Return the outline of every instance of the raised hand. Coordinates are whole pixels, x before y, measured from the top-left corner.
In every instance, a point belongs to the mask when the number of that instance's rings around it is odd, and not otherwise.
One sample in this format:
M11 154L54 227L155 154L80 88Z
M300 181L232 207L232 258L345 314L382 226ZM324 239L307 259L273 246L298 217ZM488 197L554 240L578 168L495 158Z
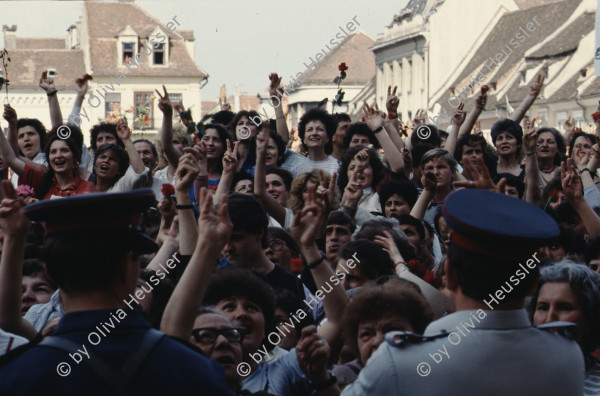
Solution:
M234 143L233 150L231 147L231 141L227 138L227 149L223 157L223 173L235 173L238 163L238 159L237 157L239 140Z
M56 90L55 86L54 81L52 78L48 78L48 71L44 70L40 79L39 84L40 88L44 89L47 94Z
M342 200L342 205L354 207L357 207L358 203L363 195L363 189L359 181L359 173L358 169L352 176L347 185L344 191L344 194Z
M199 170L199 176L208 175L207 164L207 150L205 145L206 144L202 143L193 147L184 147L183 150L185 154L190 154L194 157L197 162Z
M492 179L482 157L477 157L473 164L467 157L463 161L463 165L467 170L473 179L472 181L458 182L453 182L454 187L458 187L484 189L490 190L504 194L506 179L504 178L499 181L498 185L495 184Z
M390 258L394 264L399 262L403 262L404 260L390 232L383 230L384 236L376 235L374 239L375 243L383 248L383 250L387 252Z
M311 246L314 244L324 219L325 213L325 201L316 198L316 185L307 186L307 196L304 207L296 213L292 224L290 228L291 235L293 236L294 240L298 242L301 247Z
M363 109L365 117L365 121L368 127L373 131L382 126L385 119L385 114L379 111L376 103L374 108L372 108L365 102Z
M456 128L460 129L460 127L464 122L466 118L466 111L462 110L464 109L464 104L461 102L457 108L456 112L455 112L450 121L450 123L454 125Z
M199 240L210 241L211 245L219 251L223 249L231 234L233 229L233 225L228 214L227 204L227 195L222 196L219 204L218 211L213 205L213 196L207 189L203 187L200 192L200 198L199 202L200 216L198 220Z
M523 129L524 133L523 138L523 144L526 151L530 153L535 151L538 139L538 134L536 131L534 121L526 117L524 117L523 122Z
M22 210L24 204L21 199L19 199L14 188L9 180L3 180L1 184L3 193L3 198L0 205L0 227L6 236L25 236L29 227L30 221L24 214Z
M483 136L483 133L481 127L481 122L479 121L477 121L474 126L474 134L479 136Z
M529 86L529 95L534 96L538 96L543 86L544 81L545 77L541 75L537 75L537 79Z
M268 145L269 135L269 128L263 128L256 136L256 150L257 156L262 154L262 155L266 154L266 149ZM264 123L269 125L269 122Z
M173 106L169 98L168 93L164 85L162 87L164 91L164 95L160 95L162 94L157 90L154 91L158 94L158 95L160 99L158 103L158 107L164 115L166 117L172 117L173 115Z
M572 159L567 159L567 162L561 162L561 178L562 190L568 201L571 203L582 200L583 198L583 189L581 180L576 169L574 165Z
M219 104L222 112L223 111L231 111L231 105L228 103L226 97L223 101L220 97L219 99Z
M575 121L572 116L568 116L570 117L564 122L564 128L567 136L571 136L574 131L575 127Z
M117 134L119 138L123 141L130 139L132 132L130 128L129 129L127 121L124 117L123 119L119 121L116 127Z
M87 74L82 78L80 78L75 80L76 86L77 95L84 97L87 92L89 88L88 81L92 77Z
M487 86L482 87L480 93L477 97L475 101L476 106L478 109L482 109L484 108L486 103L487 103L487 89L483 87L486 87Z
M397 113L398 105L399 107L399 99L396 95L397 90L397 86L394 86L393 91L391 86L392 85L388 86L386 104L386 109L391 113Z
M269 92L270 96L274 96L280 99L282 98L282 93L280 89L281 82L282 78L277 75L279 74L275 73L273 73L269 75L270 83L269 88Z
M426 112L425 110L418 109L413 120L413 129L416 129L418 126L423 125L425 124L425 120Z
M336 186L337 174L338 173L334 172L329 183L327 183L323 170L319 170L319 185L316 192L317 193L317 197L325 201L328 209L332 206L336 206L337 202L334 202L335 186Z
M190 151L181 156L178 164L175 179L175 189L182 192L190 189L193 184L196 177L200 172L200 168L197 160L194 155Z
M17 114L15 110L9 104L5 104L4 107L4 111L3 116L4 118L8 123L16 126L17 120Z
M316 326L312 325L303 329L301 337L296 346L296 353L298 362L302 370L310 380L317 383L326 381L330 375L327 369L327 365L330 353L330 348L327 342L323 338L318 335Z
M433 193L435 193L437 188L437 181L436 177L433 172L423 172L421 178L421 183L424 189Z

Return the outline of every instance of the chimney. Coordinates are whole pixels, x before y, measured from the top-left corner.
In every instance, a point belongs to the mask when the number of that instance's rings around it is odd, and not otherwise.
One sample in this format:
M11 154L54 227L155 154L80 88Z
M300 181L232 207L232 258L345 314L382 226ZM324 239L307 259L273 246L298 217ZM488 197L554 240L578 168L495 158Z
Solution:
M3 25L4 40L5 48L6 50L15 49L16 47L16 35L17 25L13 25L9 27L8 25Z

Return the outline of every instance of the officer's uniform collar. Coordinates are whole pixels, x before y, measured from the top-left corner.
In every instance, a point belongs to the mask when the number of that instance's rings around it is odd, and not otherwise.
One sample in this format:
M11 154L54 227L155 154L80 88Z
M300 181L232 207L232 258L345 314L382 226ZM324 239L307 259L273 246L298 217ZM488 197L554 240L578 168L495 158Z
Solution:
M522 309L515 310L468 310L455 312L439 319L431 323L426 329L424 335L432 335L443 331L450 332L454 331L455 327L464 323L472 324L474 329L491 330L497 330L526 328L531 327L526 311Z

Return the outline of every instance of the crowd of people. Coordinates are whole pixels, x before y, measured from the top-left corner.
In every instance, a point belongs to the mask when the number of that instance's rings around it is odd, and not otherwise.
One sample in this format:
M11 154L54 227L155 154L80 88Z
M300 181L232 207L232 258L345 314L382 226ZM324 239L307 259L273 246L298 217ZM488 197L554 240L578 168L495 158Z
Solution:
M77 99L65 124L53 81L43 74L39 86L47 92L52 125L49 132L40 120L27 118L11 105L3 105L8 134L0 133L1 229L0 307L0 395L68 394L347 395L483 394L488 395L600 395L600 146L600 120L595 135L580 131L569 118L562 133L552 126L538 125L526 115L543 86L543 77L536 78L522 104L508 117L492 125L490 142L475 125L486 104L487 86L480 90L469 113L461 103L446 130L426 123L423 111L405 125L399 120L397 91L389 86L385 111L365 103L362 119L354 122L349 115L312 108L302 115L298 127L290 132L282 107L276 108L276 119L262 120L256 111L232 112L227 104L206 123L195 124L175 111L165 87L156 91L163 118L157 141L133 138L125 117L107 119L90 128L90 147L85 147L83 133L75 123L88 89L88 79L76 79ZM272 73L268 92L282 100L281 78Z

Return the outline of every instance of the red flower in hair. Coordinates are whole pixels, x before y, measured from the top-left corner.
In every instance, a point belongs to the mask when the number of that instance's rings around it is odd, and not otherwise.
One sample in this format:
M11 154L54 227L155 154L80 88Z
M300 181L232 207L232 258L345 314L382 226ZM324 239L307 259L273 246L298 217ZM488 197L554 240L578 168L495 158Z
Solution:
M344 63L346 62L342 62L338 67L339 71L342 72L348 70L348 66Z
M164 196L167 197L171 196L175 194L175 189L173 185L166 183L165 182L162 186L162 187L161 191Z

